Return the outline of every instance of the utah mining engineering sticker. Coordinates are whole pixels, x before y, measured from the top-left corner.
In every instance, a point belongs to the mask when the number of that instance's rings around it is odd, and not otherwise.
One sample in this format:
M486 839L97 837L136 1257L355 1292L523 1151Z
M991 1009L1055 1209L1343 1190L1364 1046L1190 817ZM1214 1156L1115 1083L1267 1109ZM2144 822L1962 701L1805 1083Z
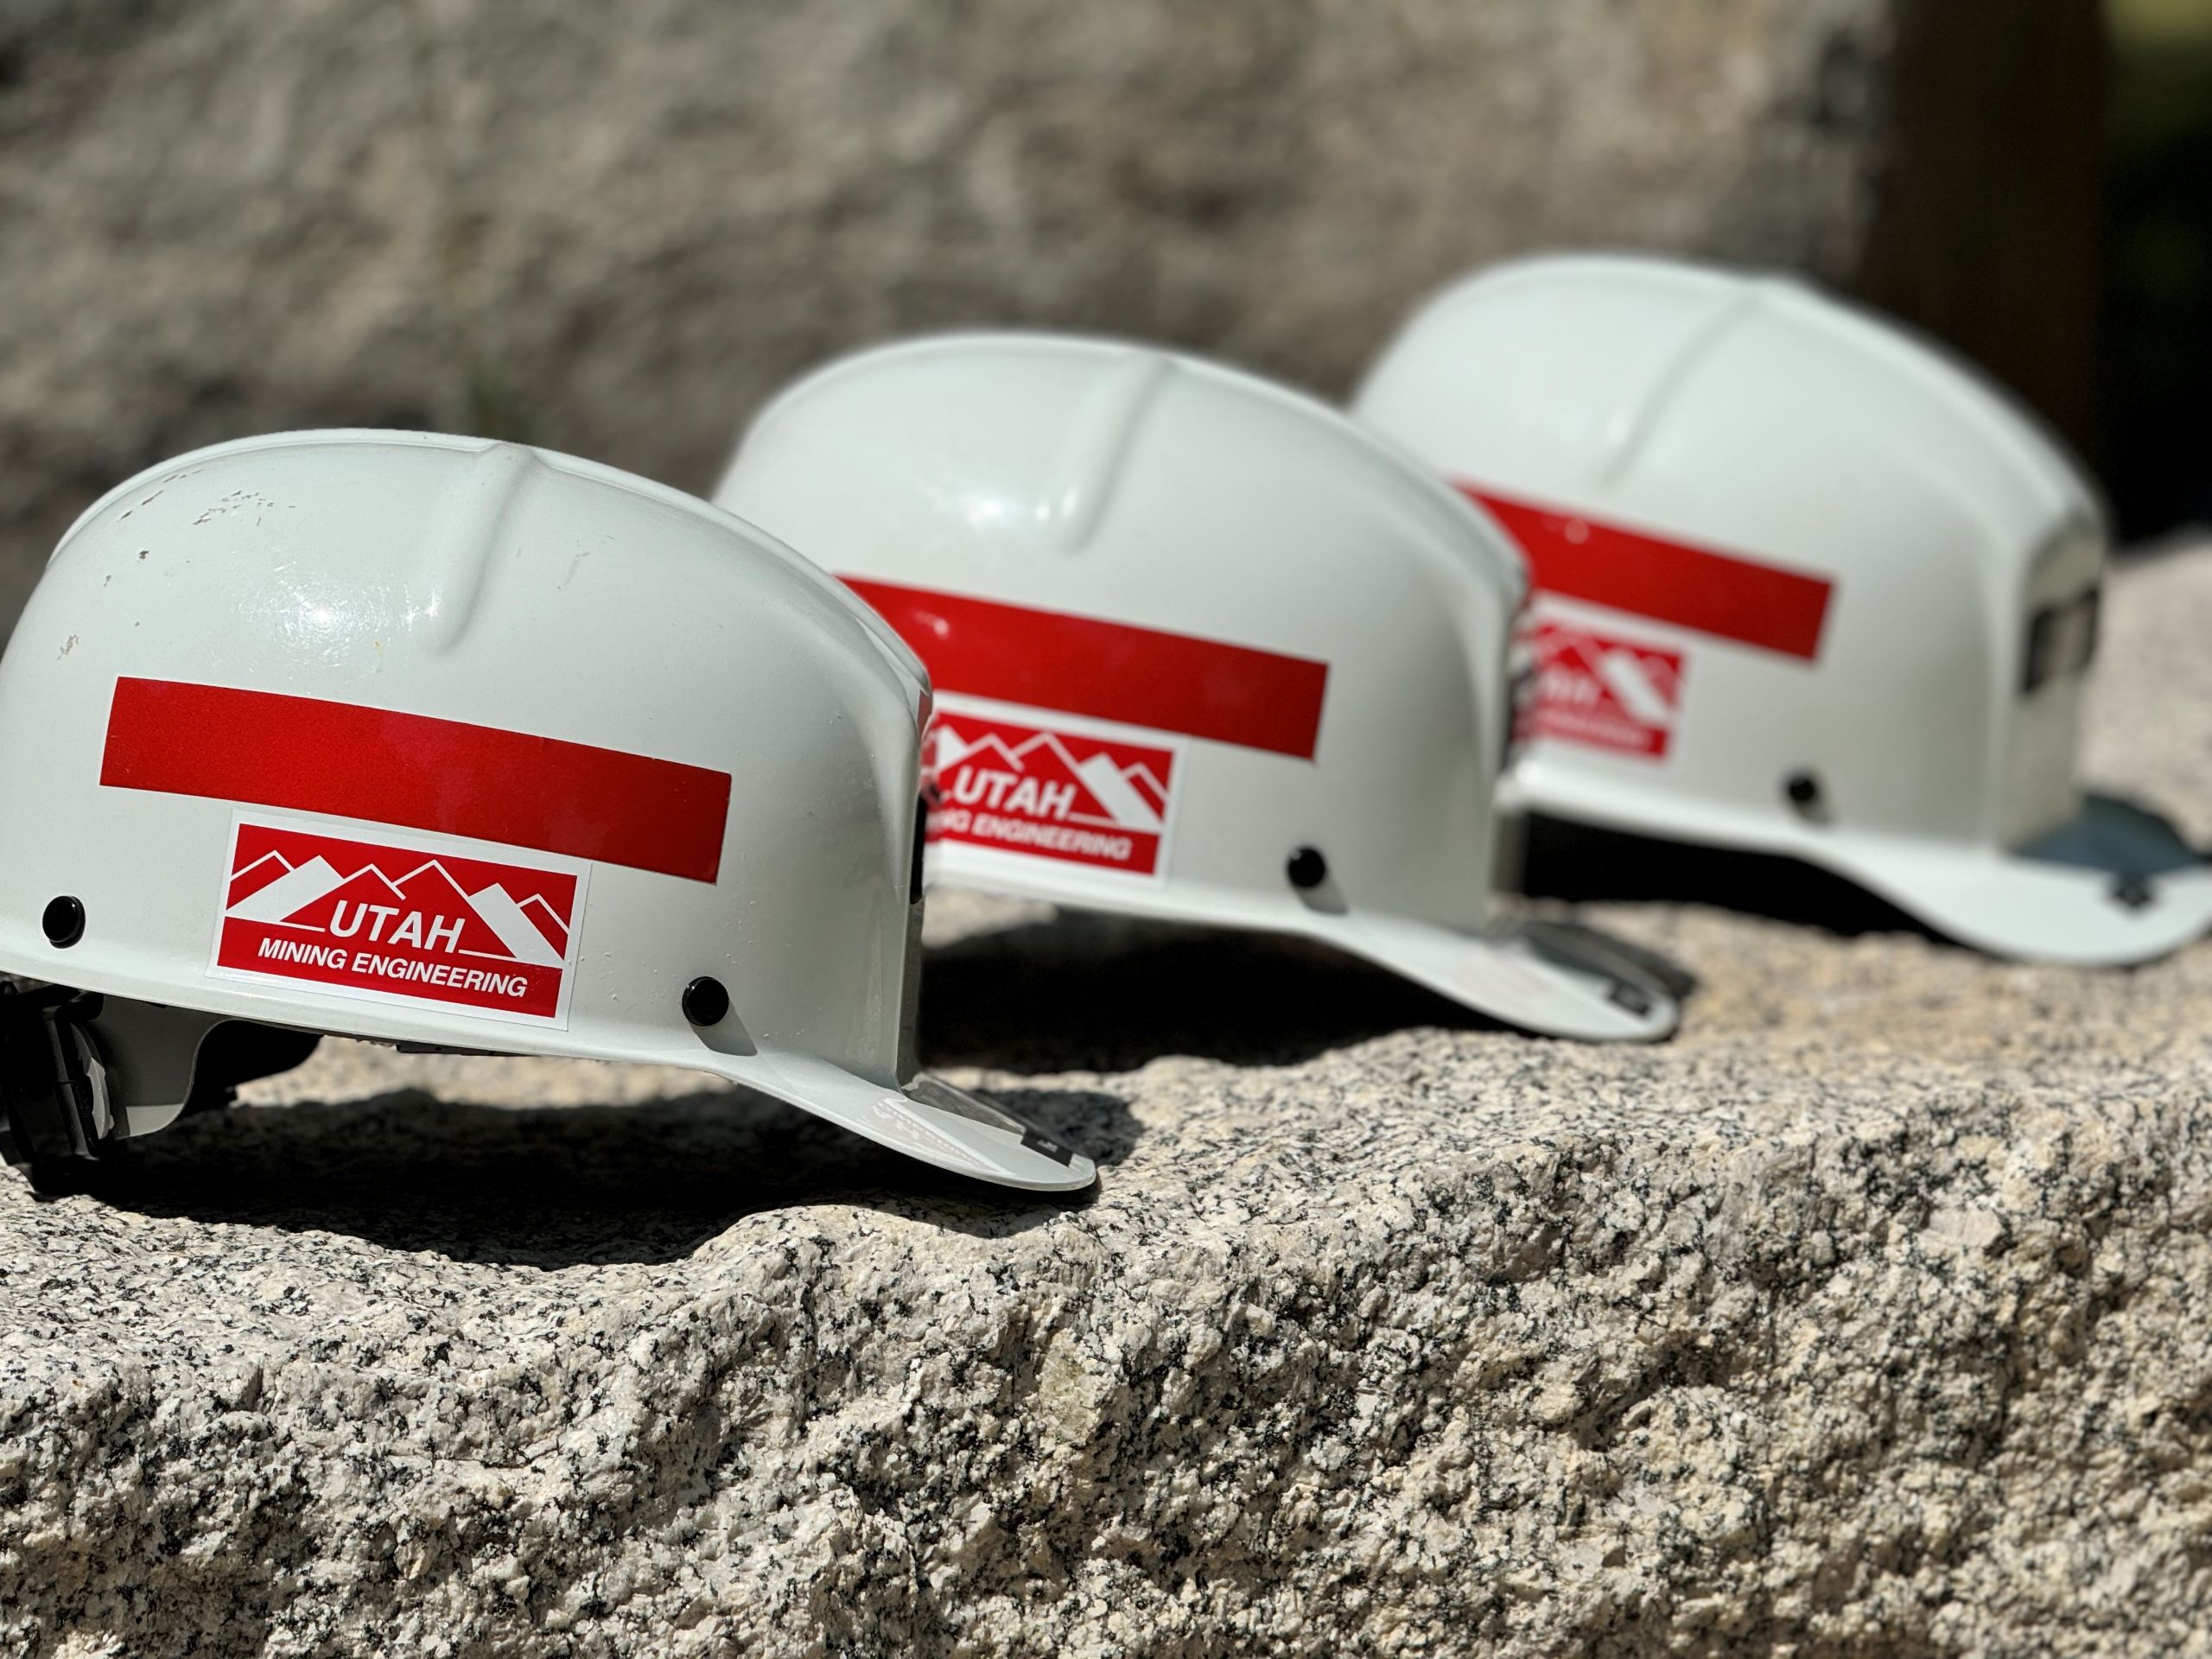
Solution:
M1536 680L1533 706L1523 713L1522 736L1565 741L1659 760L1666 758L1681 708L1685 667L1683 652L1570 624L1547 620L1532 635Z
M588 868L582 861L530 855L531 863L459 855L420 837L379 830L372 839L337 836L301 825L239 814L235 818L211 970L216 976L308 986L321 993L370 1001L459 1009L476 1016L565 1027Z
M1076 731L1058 715L1034 714L1018 718L974 712L941 698L924 754L932 788L928 838L1154 878L1165 874L1174 798L1184 759L1180 743L1158 737L1139 741Z

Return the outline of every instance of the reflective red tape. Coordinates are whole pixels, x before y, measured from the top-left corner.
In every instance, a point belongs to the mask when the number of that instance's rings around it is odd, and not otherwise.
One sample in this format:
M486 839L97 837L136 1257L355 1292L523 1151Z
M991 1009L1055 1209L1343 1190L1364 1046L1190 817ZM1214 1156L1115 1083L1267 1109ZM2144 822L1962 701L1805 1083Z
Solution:
M1464 483L1461 491L1491 512L1524 551L1535 588L1808 660L1815 659L1833 584L1825 579L1609 524L1577 514L1503 498Z
M120 677L111 704L100 781L107 786L202 797L412 828L620 865L704 881L716 880L732 782L727 772L531 734L347 703L194 683Z
M1316 746L1328 668L1319 661L1140 626L848 577L847 584L879 612L925 662L938 691L964 694L1309 759Z

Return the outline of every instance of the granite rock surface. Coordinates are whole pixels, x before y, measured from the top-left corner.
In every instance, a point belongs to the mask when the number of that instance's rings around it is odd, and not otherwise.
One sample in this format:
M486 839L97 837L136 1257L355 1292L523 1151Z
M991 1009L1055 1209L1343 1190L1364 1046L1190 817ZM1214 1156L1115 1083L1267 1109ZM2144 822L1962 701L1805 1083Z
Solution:
M202 442L295 426L423 426L544 442L703 491L763 397L830 353L906 330L995 324L1105 329L1221 353L1341 392L1416 296L1471 264L1532 247L1604 245L1687 251L1809 270L1934 328L2071 425L2087 382L2100 53L2094 0L1218 0L1200 8L1170 0L880 0L847 7L687 0L587 7L551 0L9 0L0 23L0 628L73 515L131 473Z
M186 1121L81 1195L45 1204L0 1179L0 1650L41 1655L701 1655L715 1653L2089 1655L2206 1651L2212 1583L2212 944L2133 973L2000 965L1878 922L1855 934L1696 904L1610 903L1596 918L1680 957L1703 978L1680 1039L1650 1050L1588 1047L1510 1035L1354 963L1250 938L1122 929L973 899L938 906L925 1042L935 1059L1090 1147L1105 1166L1095 1197L1052 1204L958 1184L690 1075L514 1060L411 1058L338 1042L230 1115ZM2137 564L2117 581L2094 734L2094 771L2212 828L2212 549Z

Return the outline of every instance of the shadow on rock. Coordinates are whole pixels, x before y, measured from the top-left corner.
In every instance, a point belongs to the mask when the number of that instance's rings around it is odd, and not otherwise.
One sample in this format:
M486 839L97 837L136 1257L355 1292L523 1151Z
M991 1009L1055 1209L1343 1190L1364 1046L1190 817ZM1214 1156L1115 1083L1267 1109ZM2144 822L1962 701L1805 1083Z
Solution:
M242 1109L189 1118L88 1170L84 1190L99 1200L145 1214L354 1236L390 1249L434 1252L461 1260L543 1268L677 1261L750 1213L803 1205L849 1204L980 1236L1008 1236L1045 1223L1088 1198L1033 1194L963 1179L918 1163L782 1105L727 1090L620 1105L517 1108L449 1102L413 1090L342 1103ZM1126 1154L1138 1133L1121 1099L1088 1090L995 1090L1007 1103L1106 1160Z
M1941 942L1942 937L1904 912L1840 875L1783 856L1694 846L1544 817L1532 817L1528 825L1524 886L1531 896L1582 903L1650 902L1713 906L1774 920L1815 926L1847 938L1881 932L1906 932Z
M1183 1054L1250 1065L1291 1064L1348 1044L1414 1027L1497 1029L1478 1014L1377 967L1314 943L1287 937L1185 926L1077 912L935 948L928 958L922 1009L921 1047L931 1064L988 1065L1022 1071L1127 1071L1163 1055Z

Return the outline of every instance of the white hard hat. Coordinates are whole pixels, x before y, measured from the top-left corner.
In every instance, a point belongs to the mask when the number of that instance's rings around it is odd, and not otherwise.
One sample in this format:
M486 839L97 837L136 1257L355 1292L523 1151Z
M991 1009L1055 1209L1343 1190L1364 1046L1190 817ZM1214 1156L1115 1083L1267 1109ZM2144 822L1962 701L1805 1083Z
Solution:
M951 337L865 353L801 381L759 418L719 490L720 502L804 546L879 608L928 662L939 699L930 741L938 796L930 823L935 877L1082 907L1306 935L1369 958L1485 1014L1539 1031L1590 1038L1656 1038L1676 1024L1673 997L1578 930L1490 930L1493 779L1507 735L1506 641L1524 588L1517 561L1452 493L1325 406L1242 374L1156 351L1070 337Z
M0 1089L12 1154L38 1168L166 1125L190 1098L203 1041L227 1021L445 1048L664 1064L723 1075L937 1166L1013 1186L1075 1190L1092 1182L1092 1163L1006 1113L915 1072L910 1053L920 909L914 839L927 688L918 664L865 607L803 559L699 501L607 468L510 444L409 434L332 431L255 439L192 454L111 493L60 543L0 662L0 971L36 983L0 996ZM248 1070L300 1057L297 1041L276 1039L246 1056Z
M1539 593L1530 617L1539 683L1512 791L1533 811L1665 838L1789 855L1848 876L1954 938L1998 954L2087 963L2137 962L2172 950L2212 925L2212 873L2170 828L2144 810L2081 793L2075 778L2077 714L2094 645L2106 535L2101 508L2076 468L2007 400L1933 348L1797 284L1643 258L1570 257L1509 264L1449 289L1418 312L1373 367L1354 404L1358 417L1406 444L1489 510L1525 552Z

